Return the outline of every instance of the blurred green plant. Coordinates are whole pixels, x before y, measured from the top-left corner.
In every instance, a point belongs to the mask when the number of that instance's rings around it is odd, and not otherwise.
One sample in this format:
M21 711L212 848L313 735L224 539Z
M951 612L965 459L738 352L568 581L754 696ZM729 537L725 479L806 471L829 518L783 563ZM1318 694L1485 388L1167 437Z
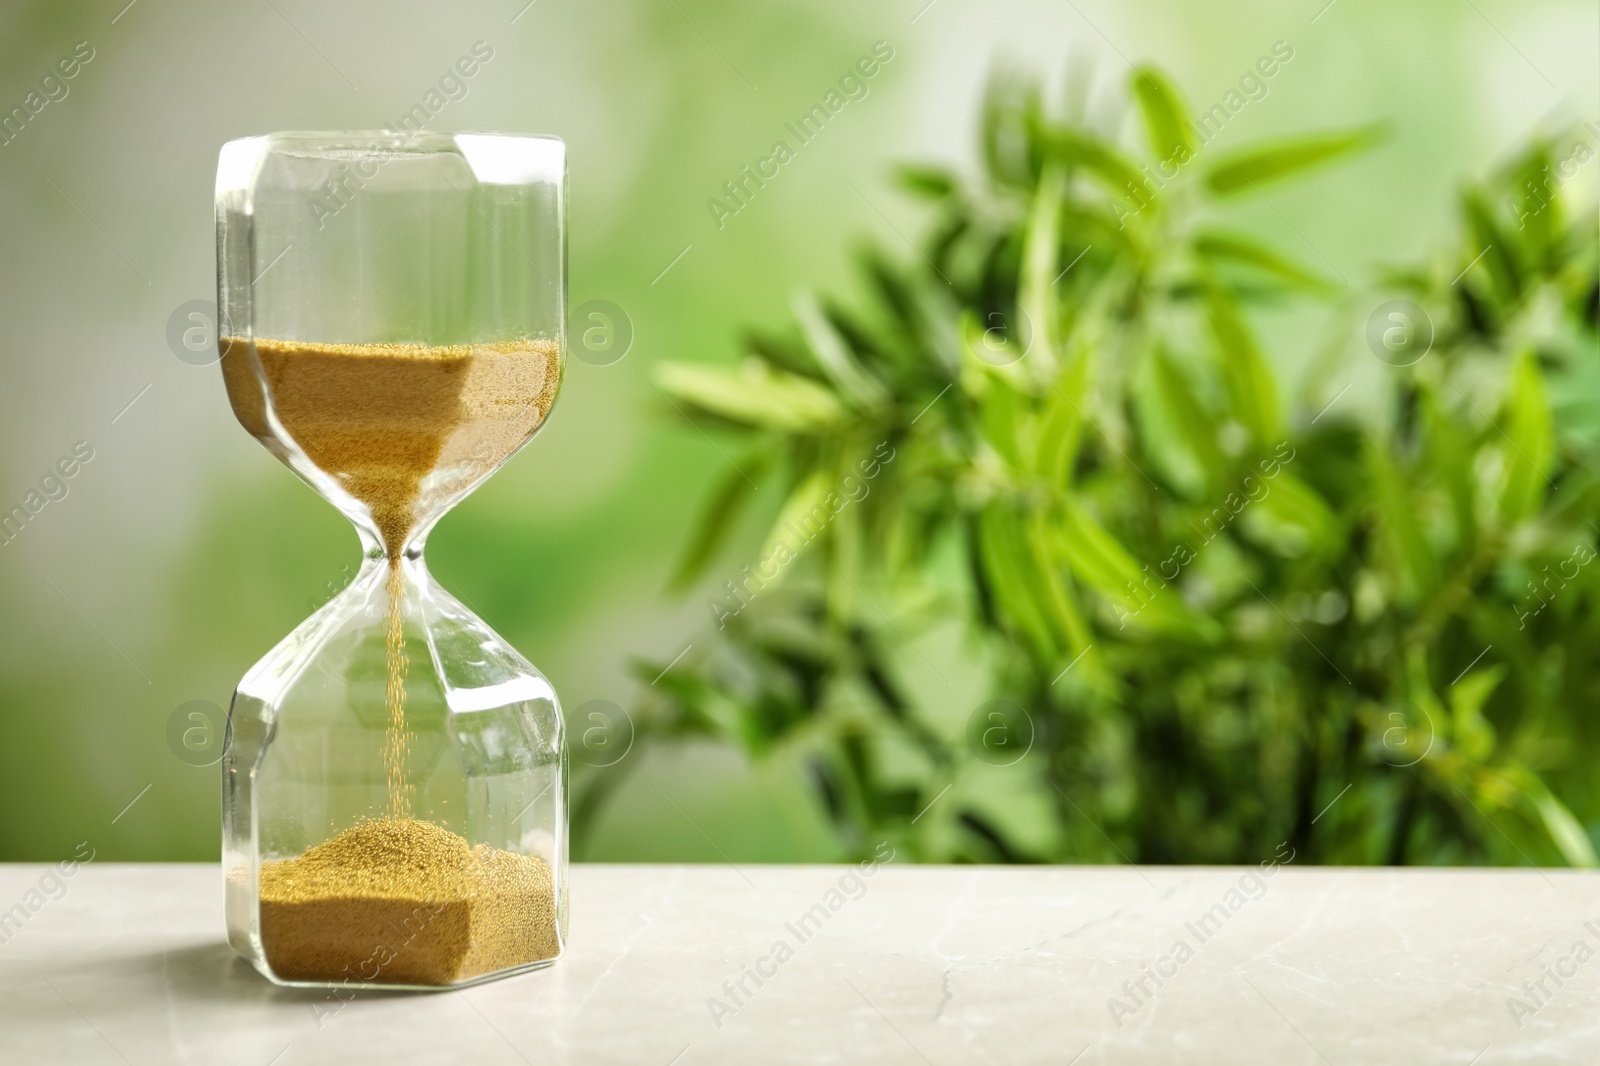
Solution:
M922 861L1253 862L1287 839L1303 862L1596 865L1600 567L1594 567L1600 410L1595 211L1572 218L1554 188L1554 144L1545 140L1462 197L1463 234L1452 253L1380 279L1399 307L1367 330L1382 363L1352 368L1343 342L1327 347L1308 375L1306 404L1291 403L1252 321L1266 304L1338 300L1347 328L1362 324L1347 287L1225 223L1231 201L1366 148L1376 131L1358 130L1262 144L1211 159L1166 80L1142 70L1132 83L1147 150L1132 154L1085 120L1082 101L1054 117L1029 79L996 77L983 110L981 181L917 167L899 177L933 212L929 236L908 264L869 249L858 307L801 294L790 331L752 336L742 367L662 366L657 383L699 421L747 441L749 451L713 496L678 577L686 586L709 573L757 479L788 486L764 548L712 601L716 629L677 664L641 663L640 743L697 735L725 739L758 758L782 749L802 756L847 851L864 855L882 838ZM1377 369L1376 401L1339 403L1333 384ZM616 775L581 779L579 813L593 810Z

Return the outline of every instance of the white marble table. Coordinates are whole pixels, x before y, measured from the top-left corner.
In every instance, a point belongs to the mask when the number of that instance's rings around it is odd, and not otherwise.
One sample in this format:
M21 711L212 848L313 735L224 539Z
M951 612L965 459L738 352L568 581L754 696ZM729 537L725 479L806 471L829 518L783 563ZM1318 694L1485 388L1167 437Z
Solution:
M1247 868L882 866L860 891L842 866L575 866L569 955L554 968L453 993L360 995L349 1002L269 986L222 943L220 875L214 866L89 864L56 891L43 866L0 866L0 911L23 904L0 938L0 1062L286 1066L311 1063L621 1063L644 1064L852 1062L927 1064L1005 1063L1474 1064L1600 1061L1600 877L1557 871L1415 871L1285 868L1258 883ZM794 924L817 903L828 917ZM747 963L771 976L744 978Z

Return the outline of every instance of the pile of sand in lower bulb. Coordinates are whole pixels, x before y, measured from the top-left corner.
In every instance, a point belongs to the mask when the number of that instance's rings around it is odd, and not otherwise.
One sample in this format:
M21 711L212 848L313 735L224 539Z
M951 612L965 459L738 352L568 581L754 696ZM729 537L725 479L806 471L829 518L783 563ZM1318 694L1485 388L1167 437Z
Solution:
M413 819L382 819L363 822L292 859L263 862L260 875L260 930L265 953L274 973L283 980L372 982L382 984L444 985L554 957L560 952L551 870L538 858L477 845L438 825Z

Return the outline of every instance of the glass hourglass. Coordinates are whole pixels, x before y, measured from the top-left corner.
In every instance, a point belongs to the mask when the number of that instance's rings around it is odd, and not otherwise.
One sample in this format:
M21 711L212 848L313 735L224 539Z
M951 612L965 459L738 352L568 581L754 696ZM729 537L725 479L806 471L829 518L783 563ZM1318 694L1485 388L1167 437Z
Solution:
M263 974L279 984L379 987L455 986L550 964L561 954L566 935L567 797L564 737L556 692L538 670L428 575L421 552L431 526L529 440L546 419L561 380L565 340L565 156L560 140L528 136L388 132L283 133L232 141L221 150L216 190L221 368L238 422L356 525L365 558L354 580L246 673L232 700L224 761L223 856L229 941Z

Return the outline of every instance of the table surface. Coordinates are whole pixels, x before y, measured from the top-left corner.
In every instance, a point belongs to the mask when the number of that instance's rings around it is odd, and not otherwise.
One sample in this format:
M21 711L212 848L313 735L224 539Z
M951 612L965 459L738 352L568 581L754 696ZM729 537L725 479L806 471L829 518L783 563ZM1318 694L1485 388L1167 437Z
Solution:
M574 866L569 951L553 968L449 993L359 993L347 1002L324 992L275 988L231 952L223 940L220 873L215 865L86 865L57 881L48 865L0 865L0 909L24 908L0 934L0 1061L7 1063L192 1063L256 1066L366 1063L627 1063L660 1066L745 1062L1001 1063L1472 1064L1600 1061L1600 878L1577 872L1276 868L1116 867L918 867L887 863L862 880L852 866Z

